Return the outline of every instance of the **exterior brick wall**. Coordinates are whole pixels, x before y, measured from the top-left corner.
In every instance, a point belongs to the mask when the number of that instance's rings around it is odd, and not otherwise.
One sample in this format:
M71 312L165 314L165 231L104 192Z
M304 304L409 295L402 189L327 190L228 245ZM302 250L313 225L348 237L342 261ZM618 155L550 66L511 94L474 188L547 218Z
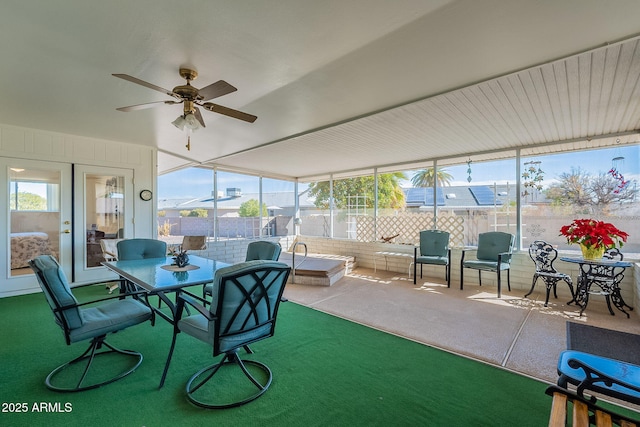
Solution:
M361 242L344 239L334 239L311 236L283 236L278 238L269 238L268 240L279 242L284 251L291 251L296 241L303 242L307 245L309 253L317 253L353 256L358 267L374 269L374 257L376 268L408 275L411 257L388 257L386 264L384 258L374 254L381 251L413 254L413 245L391 244L375 242ZM208 242L206 251L192 251L195 254L229 263L244 262L247 246L252 240L238 239L215 242ZM519 251L513 254L511 270L511 285L513 293L525 295L530 288L535 267L526 251ZM634 267L627 269L621 288L623 297L630 304L636 308L640 303L640 263L635 263ZM460 266L461 250L455 247L452 251L451 288L458 289L460 282ZM444 281L444 268L440 266L423 265L423 277ZM557 269L570 275L574 282L574 287L577 281L578 269L577 265L557 260L554 265ZM483 289L494 294L496 285L496 273L482 272ZM475 270L465 269L465 286L478 286L478 275ZM559 298L568 301L570 294L567 286L561 282L557 289ZM544 291L544 285L540 279L536 286L539 291ZM503 289L506 290L506 272L502 272ZM469 253L467 257L475 255Z
M382 251L413 254L413 245L390 244L375 242L360 242L343 239L334 239L310 236L299 236L298 240L306 243L310 253L322 253L355 256L358 267L374 268L374 262L375 252ZM535 267L527 251L519 251L513 254L510 276L512 291L524 295L530 289ZM621 286L623 298L632 305L637 306L639 301L636 295L640 294L640 264L636 263L634 268L627 269ZM460 248L453 248L452 253L451 288L458 288L460 283L460 266L461 252ZM411 258L397 258L389 257L387 263L387 270L407 274ZM577 281L578 271L578 265L557 260L554 265L557 269L570 275L574 282L574 288ZM423 265L423 277L429 277L444 281L444 274L443 267L437 266ZM482 286L487 288L487 292L494 292L497 285L496 273L482 272ZM478 286L478 275L476 270L466 269L464 276L465 286ZM560 282L557 288L559 298L567 298L570 294L567 286ZM385 264L384 258L378 257L375 262L378 269L385 269ZM502 272L503 289L507 289L506 272ZM540 290L544 290L544 285L540 279L535 287ZM474 253L468 253L466 257L474 257Z

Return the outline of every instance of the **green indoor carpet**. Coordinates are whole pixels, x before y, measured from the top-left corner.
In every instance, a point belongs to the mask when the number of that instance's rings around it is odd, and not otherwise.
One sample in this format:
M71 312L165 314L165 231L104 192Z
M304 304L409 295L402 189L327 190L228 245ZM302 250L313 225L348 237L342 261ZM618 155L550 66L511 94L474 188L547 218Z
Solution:
M211 347L185 334L178 335L175 353L164 388L157 389L171 340L171 325L157 317L155 327L147 322L109 336L109 342L121 348L138 350L145 356L142 365L128 377L100 388L78 393L57 393L47 389L43 380L53 368L83 353L88 342L67 346L42 293L0 299L0 311L4 319L0 334L0 370L2 405L1 426L150 426L217 425L392 426L542 426L547 424L552 399L544 393L547 384L389 334L290 302L281 303L275 336L251 345L254 355L240 351L241 357L265 362L273 372L273 384L262 397L244 406L223 410L206 410L190 404L185 395L185 384L192 374L213 361ZM80 300L87 300L105 295L104 286L91 286L74 291Z

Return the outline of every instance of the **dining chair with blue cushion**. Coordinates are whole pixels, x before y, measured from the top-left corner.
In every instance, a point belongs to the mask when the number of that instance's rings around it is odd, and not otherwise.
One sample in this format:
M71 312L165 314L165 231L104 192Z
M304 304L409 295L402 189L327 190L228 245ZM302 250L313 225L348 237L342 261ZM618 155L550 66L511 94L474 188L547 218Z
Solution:
M266 240L258 240L260 241L255 241L248 244L245 261L262 260L278 261L282 249L278 243ZM203 286L203 297L210 296L212 295L212 284L207 284Z
M424 264L437 265L445 266L445 278L447 282L447 287L450 287L450 279L451 251L449 247L449 243L450 233L438 230L424 230L420 232L420 239L419 246L414 247L414 286L416 282L417 265L420 264L420 274L422 279L423 267Z
M117 243L118 259L121 260L136 260L152 258L163 258L167 256L167 246L166 242L154 239L138 238L126 239Z
M464 269L467 268L478 270L479 280L479 285L482 286L481 277L481 271L489 271L497 273L497 297L501 298L501 271L507 270L507 282L509 291L511 290L510 285L510 266L515 239L513 234L502 232L487 232L479 234L477 248L466 248L462 250L460 269L460 289L463 290ZM476 259L465 259L466 252L472 250L476 250Z
M247 250L245 261L260 260L269 260L278 261L279 257L281 253L281 247L278 243L266 240L260 240L249 243Z
M214 299L207 309L205 299L183 290L178 296L177 312L172 343L161 383L161 387L164 382L176 342L176 335L182 332L206 343L213 348L213 357L223 355L221 360L196 372L189 380L186 387L188 399L197 406L214 409L240 406L261 396L271 384L272 373L268 366L255 360L242 360L238 354L239 349L274 335L277 315L283 291L290 272L290 267L283 263L273 261L255 260L216 270L213 286ZM193 306L195 314L183 317L185 306ZM233 380L228 380L235 370L244 374ZM217 372L227 371L216 377Z
M53 312L56 322L62 329L67 345L80 341L91 340L88 349L80 356L56 368L46 377L45 384L50 389L63 392L76 392L96 388L127 376L139 366L143 359L142 353L131 350L124 350L114 347L105 340L107 335L150 320L154 320L153 311L139 299L126 298L130 295L119 295L81 303L74 297L62 268L52 255L42 255L28 261ZM114 354L114 353L129 357L132 361L123 369L116 369L115 373L105 374L114 371L112 367L114 361L110 355L103 364L97 363L100 356ZM80 368L67 370L67 375L58 375L72 366L76 366Z
M133 260L139 260L153 258L165 258L167 255L167 246L166 242L154 239L140 238L135 238L133 239L125 239L118 242L117 245L118 260L122 261ZM130 281L124 281L121 285L121 292L131 292L136 290L136 288ZM161 305L161 299L158 303L158 309Z

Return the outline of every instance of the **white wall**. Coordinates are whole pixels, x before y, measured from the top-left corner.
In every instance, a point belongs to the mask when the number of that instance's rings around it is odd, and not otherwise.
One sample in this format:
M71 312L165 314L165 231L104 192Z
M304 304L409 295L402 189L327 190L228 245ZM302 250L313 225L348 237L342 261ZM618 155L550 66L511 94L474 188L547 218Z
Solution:
M157 188L157 152L155 148L118 142L0 124L0 156L9 167L13 160L46 162L70 171L72 165L92 167L127 169L133 172L133 212L134 223L129 225L134 237L156 237L157 231L155 220L157 213L155 197L152 201L143 201L137 196L142 189L149 189L156 193ZM0 297L40 291L32 275L9 275L8 263L3 260L0 264L0 274L5 280L0 281ZM0 253L8 253L10 226L6 200L0 209L0 239L6 249ZM72 280L71 252L70 239L61 242L62 250L60 260L69 280ZM63 189L65 207L71 204L71 195L73 191L70 179ZM86 236L82 233L74 235L74 247L79 248L85 244ZM0 185L8 187L8 171L4 170L0 172ZM75 204L83 202L76 197ZM94 281L101 277L91 275ZM79 283L86 279L76 277ZM77 260L76 264L82 264L82 260Z
M155 148L52 132L0 124L0 156L10 158L16 158L96 166L126 168L134 170L134 192L135 196L134 213L136 221L134 229L135 237L154 237L157 232L155 225L156 207L155 197L151 202L144 202L137 196L142 189L150 189L156 194L156 185L157 153ZM1 173L0 178L2 185L6 185L6 173Z

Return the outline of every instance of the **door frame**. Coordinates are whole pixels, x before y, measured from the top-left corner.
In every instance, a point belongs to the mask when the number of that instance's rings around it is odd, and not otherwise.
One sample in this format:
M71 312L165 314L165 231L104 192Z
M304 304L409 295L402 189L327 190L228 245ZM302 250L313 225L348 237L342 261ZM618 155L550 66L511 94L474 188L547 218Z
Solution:
M4 225L0 227L0 241L5 241L5 256L0 257L0 271L3 277L2 284L0 288L0 297L5 297L41 291L33 273L21 275L11 275L11 243L10 239L11 227L11 214L8 202L10 193L10 168L17 168L52 171L58 171L60 175L60 198L59 203L60 223L58 228L59 236L59 247L55 249L58 254L58 259L66 275L70 277L72 270L72 232L66 233L62 230L71 229L72 221L72 165L68 163L15 158L0 157L0 170L3 171L1 180L5 184L0 186L0 200L5 200L5 208L0 210L0 223Z

